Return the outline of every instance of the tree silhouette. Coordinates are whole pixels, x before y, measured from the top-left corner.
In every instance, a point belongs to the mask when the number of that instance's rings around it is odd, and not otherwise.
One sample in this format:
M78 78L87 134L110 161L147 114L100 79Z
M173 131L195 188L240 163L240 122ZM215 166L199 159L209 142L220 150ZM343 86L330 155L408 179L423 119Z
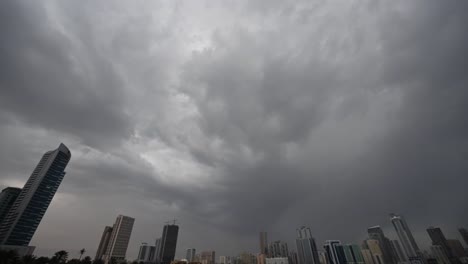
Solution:
M50 262L54 264L62 264L66 263L66 262L68 258L68 252L64 250L59 250L61 251L56 252L52 258Z
M80 251L80 255L79 260L81 260L82 256L86 251L85 248L82 248Z

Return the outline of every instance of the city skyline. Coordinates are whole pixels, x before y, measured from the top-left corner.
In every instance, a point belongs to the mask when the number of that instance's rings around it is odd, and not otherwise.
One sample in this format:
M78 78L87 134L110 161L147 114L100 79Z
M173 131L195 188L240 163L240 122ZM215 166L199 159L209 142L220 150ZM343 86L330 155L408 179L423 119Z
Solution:
M384 259L392 252L418 251L411 241L413 236L419 249L431 251L432 243L427 231L430 226L441 228L448 244L460 251L458 228L467 228L468 218L468 162L468 88L467 70L468 44L468 2L456 0L437 1L417 0L357 1L335 0L260 0L48 1L3 0L0 6L0 190L10 187L23 188L44 153L63 142L72 153L67 172L43 216L27 223L29 233L22 244L36 245L35 254L49 256L62 249L76 257L83 248L94 257L104 230L120 214L136 219L125 257L135 259L143 242L154 246L166 222L175 218L180 226L175 257L185 257L187 248L216 252L216 256L242 254L246 261L259 249L259 231L268 232L268 242L281 241L287 243L290 253L296 246L296 228L309 227L319 251L326 240L340 240L350 260L354 250L346 245L361 245L364 240L385 241ZM374 232L371 239L367 228L379 225L386 239ZM396 230L388 213L403 215L406 222L395 220ZM425 252L411 252L413 260Z

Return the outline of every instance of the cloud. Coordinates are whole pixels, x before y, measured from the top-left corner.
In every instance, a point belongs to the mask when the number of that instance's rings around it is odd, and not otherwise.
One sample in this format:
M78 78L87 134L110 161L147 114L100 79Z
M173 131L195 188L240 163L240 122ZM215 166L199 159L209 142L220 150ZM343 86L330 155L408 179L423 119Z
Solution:
M69 249L86 247L91 255L99 240L101 229L121 213L137 218L128 256L135 257L139 242L153 242L165 221L175 217L182 223L178 255L182 256L184 247L215 250L220 254L236 254L244 250L256 252L257 231L268 230L272 238L293 241L296 226L310 225L320 245L323 240L335 238L357 243L363 239L368 226L382 224L393 238L387 214L394 211L404 213L422 245L428 245L423 229L430 225L441 225L449 237L454 236L456 227L467 222L465 182L467 150L466 124L467 78L465 72L468 39L464 29L466 4L458 2L415 1L369 2L280 1L164 2L115 2L111 4L98 1L77 4L71 1L36 3L5 1L0 8L0 27L4 41L0 45L0 106L1 166L5 175L2 185L23 183L42 153L64 141L71 148L73 156L64 181L34 239L39 251L47 254L60 247ZM69 228L72 223L74 232L66 235L57 231Z

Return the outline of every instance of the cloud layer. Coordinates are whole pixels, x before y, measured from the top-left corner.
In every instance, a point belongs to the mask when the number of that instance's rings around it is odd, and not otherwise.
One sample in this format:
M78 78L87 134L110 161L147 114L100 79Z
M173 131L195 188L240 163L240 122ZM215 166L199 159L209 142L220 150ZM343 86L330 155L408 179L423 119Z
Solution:
M388 235L394 238L387 215L390 211L405 214L421 245L427 245L426 226L441 225L449 237L455 237L455 228L467 223L468 131L468 64L467 3L456 1L226 1L81 1L53 1L39 2L6 0L0 4L0 120L2 185L22 186L43 152L63 142L69 146L73 155L66 177L33 240L40 254L48 254L63 247L74 253L84 247L93 255L104 226L112 223L118 213L137 218L128 254L135 258L140 242L153 242L167 220L177 217L181 226L178 255L183 256L184 248L213 249L219 254L235 254L244 250L257 252L258 231L267 230L272 238L293 241L295 227L310 225L320 245L326 239L340 239L347 242L360 242L368 226L380 224L387 228Z

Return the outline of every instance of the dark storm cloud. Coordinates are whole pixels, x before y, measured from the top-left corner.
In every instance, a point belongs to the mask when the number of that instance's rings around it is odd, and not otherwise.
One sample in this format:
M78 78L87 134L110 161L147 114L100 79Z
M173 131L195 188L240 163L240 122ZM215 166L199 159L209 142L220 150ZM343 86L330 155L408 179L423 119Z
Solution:
M129 214L138 219L129 252L133 258L140 241L152 242L163 222L176 216L182 222L180 246L217 250L217 254L235 254L243 250L256 251L257 231L266 230L273 234L272 239L292 240L297 226L310 225L320 245L324 239L341 239L347 242L357 242L364 237L366 227L378 224L388 227L388 212L405 213L420 242L425 245L424 227L441 224L452 237L456 226L468 222L466 184L468 91L467 68L468 47L466 3L452 1L333 2L279 1L220 2L212 5L145 3L124 4L57 2L39 3L4 1L0 9L0 28L2 32L0 71L1 166L7 173L8 184L24 181L42 152L64 140L71 147L73 155L65 180L34 241L51 251L66 242L68 248L94 247L103 226L109 225L117 213ZM57 232L54 227L66 228L75 216L80 222L73 242ZM94 218L90 219L76 213L85 211Z
M114 71L113 64L85 39L90 35L68 37L56 27L52 21L48 19L47 10L38 3L23 1L2 1L0 11L0 29L3 35L0 50L2 59L0 63L1 108L4 114L9 114L21 119L28 123L70 133L81 138L84 144L96 146L111 142L117 145L121 139L129 136L131 132L131 124L123 108L122 82Z

